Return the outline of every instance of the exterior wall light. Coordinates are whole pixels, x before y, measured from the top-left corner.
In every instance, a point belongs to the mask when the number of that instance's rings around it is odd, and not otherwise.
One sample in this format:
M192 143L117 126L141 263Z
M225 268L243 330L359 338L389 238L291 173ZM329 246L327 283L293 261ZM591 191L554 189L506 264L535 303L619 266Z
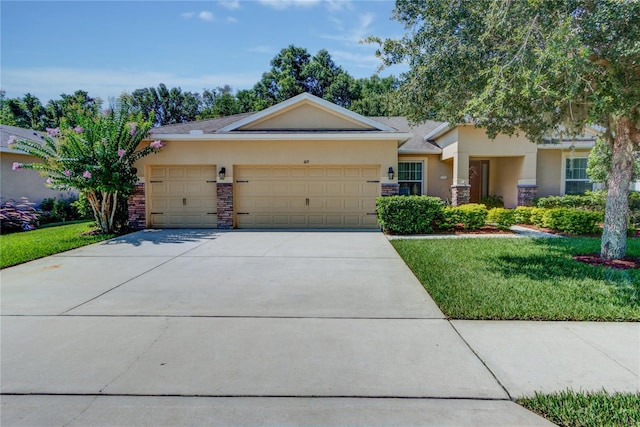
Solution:
M218 173L219 179L224 181L226 173L226 168L222 166Z
M394 178L394 171L392 167L390 166L388 170L388 176L389 180L393 180Z

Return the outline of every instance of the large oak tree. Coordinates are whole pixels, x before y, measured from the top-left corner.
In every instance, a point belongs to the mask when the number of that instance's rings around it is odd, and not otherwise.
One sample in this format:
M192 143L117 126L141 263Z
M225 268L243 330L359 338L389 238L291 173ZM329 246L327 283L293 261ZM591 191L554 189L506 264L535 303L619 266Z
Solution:
M604 139L612 151L607 180L607 198L601 255L605 259L617 259L625 256L628 213L628 193L633 171L634 155L640 144L640 2L632 0L434 0L397 0L393 18L405 24L407 32L401 39L373 40L380 43L379 55L386 65L408 62L411 68L403 77L402 97L406 108L413 120L438 119L453 123L470 122L487 129L490 136L523 132L534 142L562 127L579 134L586 124L598 124L606 129Z

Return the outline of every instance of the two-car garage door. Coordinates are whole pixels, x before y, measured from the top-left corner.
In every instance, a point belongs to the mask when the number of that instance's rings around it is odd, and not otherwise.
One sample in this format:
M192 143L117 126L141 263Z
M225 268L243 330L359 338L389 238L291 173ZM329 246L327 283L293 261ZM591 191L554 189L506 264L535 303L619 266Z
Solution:
M380 166L281 166L266 165L262 166L238 166L234 168L234 189L233 202L236 228L377 228L375 201L380 192ZM176 166L154 166L149 169L148 194L150 226L156 228L215 228L217 224L216 197L216 166Z
M375 213L375 198L380 195L379 166L364 166L240 166L235 168L234 179L234 201L236 217L236 227L242 228L377 228L377 217Z

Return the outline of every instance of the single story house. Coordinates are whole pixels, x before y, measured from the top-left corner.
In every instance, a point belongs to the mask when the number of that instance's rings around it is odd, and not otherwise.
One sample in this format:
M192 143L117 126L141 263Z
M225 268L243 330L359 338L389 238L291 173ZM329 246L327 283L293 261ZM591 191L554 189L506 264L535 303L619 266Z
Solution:
M18 172L13 170L13 163L32 163L38 161L38 159L24 152L17 150L8 147L10 138L29 140L40 143L44 142L44 134L34 130L5 125L0 125L0 199L5 200L19 200L24 198L38 206L46 198L69 198L72 193L51 189L45 185L46 179L38 171L25 169Z
M593 187L586 174L587 158L598 132L587 130L581 138L551 140L536 145L522 136L500 136L491 141L483 130L472 126L433 122L412 126L402 117L365 117L309 94L304 93L262 111L155 128L150 137L166 144L162 151L139 160L136 165L140 181L129 203L131 224L135 227L288 228L377 228L375 201L378 196L402 194L431 195L448 200L454 205L475 202L492 195L502 196L506 207L530 205L536 196L580 193Z

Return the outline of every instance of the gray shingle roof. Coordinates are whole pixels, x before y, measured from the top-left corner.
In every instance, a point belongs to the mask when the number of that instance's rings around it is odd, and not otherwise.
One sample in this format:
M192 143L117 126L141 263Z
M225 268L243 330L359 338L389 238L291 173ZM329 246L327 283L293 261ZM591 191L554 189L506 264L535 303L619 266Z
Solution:
M368 117L382 124L393 128L400 132L405 132L414 133L413 137L402 145L399 150L400 153L413 153L438 154L442 151L437 145L428 142L423 139L425 135L440 125L441 122L428 121L415 126L411 126L405 117ZM212 134L225 127L231 124L251 116L256 113L250 112L217 118L201 120L185 123L163 126L152 129L152 135L175 134L188 134L192 131L199 130L206 134Z
M251 112L249 113L245 113L211 119L199 120L191 122L169 125L153 128L151 131L152 135L167 134L188 134L193 130L201 130L205 134L217 133L216 131L228 125L252 115L256 113Z
M370 118L392 127L402 132L409 132L415 135L403 144L398 151L400 154L405 153L438 154L442 152L441 148L435 144L424 140L424 136L442 124L443 122L429 121L416 125L411 125L406 117L397 116L395 117L372 117Z
M44 133L30 129L26 129L18 127L6 125L0 125L0 152L8 152L25 154L24 152L8 148L8 142L10 137L13 136L18 139L24 139L39 142L44 142Z

